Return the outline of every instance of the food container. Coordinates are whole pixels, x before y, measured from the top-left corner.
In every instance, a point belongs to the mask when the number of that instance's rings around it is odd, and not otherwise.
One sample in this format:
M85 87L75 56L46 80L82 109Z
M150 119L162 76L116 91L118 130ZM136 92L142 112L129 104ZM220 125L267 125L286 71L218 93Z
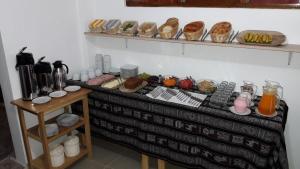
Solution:
M217 82L216 82L212 80L207 79L205 80L199 80L197 84L197 87L200 92L200 93L205 94L211 94L215 92L217 88L218 85Z
M64 164L65 160L64 153L64 147L61 145L57 145L50 151L51 163L52 167L58 167Z
M178 30L179 22L177 18L171 18L167 20L164 24L160 26L158 30L161 38L165 39L169 39L173 38L176 34Z
M203 33L204 28L205 26L204 22L200 21L195 21L197 22L192 22L188 24L184 27L184 31L183 32L186 39L187 40L194 41L199 40L199 39Z
M121 78L126 79L130 78L131 77L136 77L138 74L138 66L129 64L123 66L119 69L121 69L121 74L120 72Z
M141 37L146 37L150 38L154 36L157 32L157 27L156 23L152 22L144 22L143 24L139 26L138 31L138 35Z
M164 77L163 84L165 87L175 87L177 84L178 78L174 77L176 76L170 76L168 75Z
M79 137L77 136L69 136L65 142L64 143L65 155L68 157L73 157L79 154L80 152L80 146Z
M77 115L68 113L63 113L65 114L60 115L56 120L59 126L68 127L75 125L79 120L81 118Z
M110 20L103 25L104 32L108 34L117 34L121 25L121 21L117 19L112 19Z
M91 32L103 32L104 30L103 31L103 26L106 22L105 20L101 19L97 19L93 20L89 25L89 28Z
M232 29L232 27L231 23L227 22L220 22L218 23L217 23L211 28L210 33L212 42L221 43L223 43L228 40L230 34Z
M122 35L129 36L134 36L137 32L138 26L138 22L136 21L125 21L120 28L120 32Z

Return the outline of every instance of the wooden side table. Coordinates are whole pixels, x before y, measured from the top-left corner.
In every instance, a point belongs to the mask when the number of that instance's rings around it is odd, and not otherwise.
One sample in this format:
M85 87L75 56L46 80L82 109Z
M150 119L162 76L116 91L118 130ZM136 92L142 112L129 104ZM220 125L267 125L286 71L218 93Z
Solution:
M49 102L45 104L39 105L35 105L30 101L23 101L22 99L18 99L11 102L11 104L17 106L22 133L27 157L28 161L28 167L31 169L64 169L68 167L78 160L86 155L90 158L92 157L92 149L90 131L89 116L88 99L88 95L92 90L82 88L78 92L69 93L65 96L61 98L54 98ZM83 125L85 132L82 136L82 144L80 148L80 152L78 156L68 158L68 157L65 158L65 162L62 166L54 168L51 164L50 150L49 149L48 144L53 141L60 137L70 133ZM47 137L45 126L46 123L44 118L46 114L64 108L65 112L69 110L69 105L78 101L82 101L83 105L83 115L78 122L74 125L70 127L60 127L57 135L51 137ZM30 145L29 143L28 136L42 143L43 149L44 154L33 160L32 158ZM38 118L38 125L31 128L27 129L24 116L24 111L26 111L37 116ZM48 122L54 122L56 118L54 118L47 121Z

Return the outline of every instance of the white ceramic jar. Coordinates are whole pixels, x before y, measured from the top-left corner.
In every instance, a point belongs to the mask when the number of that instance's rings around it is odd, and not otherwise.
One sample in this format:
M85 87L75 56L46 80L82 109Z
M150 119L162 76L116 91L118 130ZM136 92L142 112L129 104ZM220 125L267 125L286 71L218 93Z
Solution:
M62 145L58 145L56 146L50 151L51 161L52 167L58 167L64 164L65 160L64 153L64 147Z
M79 137L77 136L69 136L65 142L64 143L65 155L68 157L73 157L79 154L80 152L80 146Z

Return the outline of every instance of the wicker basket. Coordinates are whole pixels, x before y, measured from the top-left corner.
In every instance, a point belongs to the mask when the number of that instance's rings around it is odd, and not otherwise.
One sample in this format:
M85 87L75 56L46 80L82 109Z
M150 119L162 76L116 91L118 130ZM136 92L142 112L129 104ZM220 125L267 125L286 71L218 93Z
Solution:
M136 21L125 21L120 28L120 34L127 36L134 36L137 32L138 26L138 22ZM132 24L133 25L130 29L126 30L123 29L129 24Z
M164 24L161 26L160 26L158 30L161 38L164 39L169 39L173 38L176 34L178 30L178 25L174 27L173 27L170 25L166 23ZM166 26L167 26L171 27L171 31L165 32L163 31Z
M139 33L137 34L141 37L145 37L150 38L154 36L157 33L158 29L157 31L157 27L156 23L152 22L144 22L143 24L139 26L138 31ZM150 25L150 28L146 31L142 29L146 26L146 25Z
M210 33L210 34L212 42L219 43L223 43L227 41L231 32L232 28L231 24L228 22L221 22L216 24L211 28ZM229 26L228 32L227 30L225 33L213 33L215 29L216 29L222 24L228 24Z
M197 22L201 22L203 26L196 31L195 32L191 32L185 31L186 29L186 27L184 28L184 35L186 39L187 40L191 41L195 41L199 40L199 39L203 33L204 28L205 26L204 22L200 21Z
M108 34L117 34L119 31L119 29L121 25L121 21L120 20L112 19L114 20L110 20L103 25L104 32ZM114 21L115 23L112 25L112 24Z
M104 22L98 25L96 26L98 27L93 27L92 24L97 21L102 19L95 19L97 20L93 20L89 25L89 28L91 32L103 32L104 30L103 29L103 25L105 25L106 21L104 20L102 21Z

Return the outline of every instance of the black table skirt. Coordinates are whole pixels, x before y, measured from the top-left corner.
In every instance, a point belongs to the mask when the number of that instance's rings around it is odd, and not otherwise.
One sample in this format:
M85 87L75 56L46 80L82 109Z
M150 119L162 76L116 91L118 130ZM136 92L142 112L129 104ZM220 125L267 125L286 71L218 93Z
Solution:
M237 93L233 94L229 101L227 106L217 108L209 106L209 97L204 101L200 107L195 108L148 98L145 94L153 89L156 86L149 86L135 93L123 93L117 90L109 90L94 86L90 86L79 82L69 81L69 84L76 84L93 90L89 97L91 128L93 135L99 136L119 144L125 145L137 151L162 159L172 162L187 168L222 169L288 169L288 163L283 133L287 116L288 108L285 102L281 101L277 116L272 118L267 118L260 116L255 113L254 108L251 109L252 113L248 116L239 116L228 111L228 107L232 105ZM79 103L71 106L73 112L79 114L83 111ZM254 102L257 104L259 98Z

